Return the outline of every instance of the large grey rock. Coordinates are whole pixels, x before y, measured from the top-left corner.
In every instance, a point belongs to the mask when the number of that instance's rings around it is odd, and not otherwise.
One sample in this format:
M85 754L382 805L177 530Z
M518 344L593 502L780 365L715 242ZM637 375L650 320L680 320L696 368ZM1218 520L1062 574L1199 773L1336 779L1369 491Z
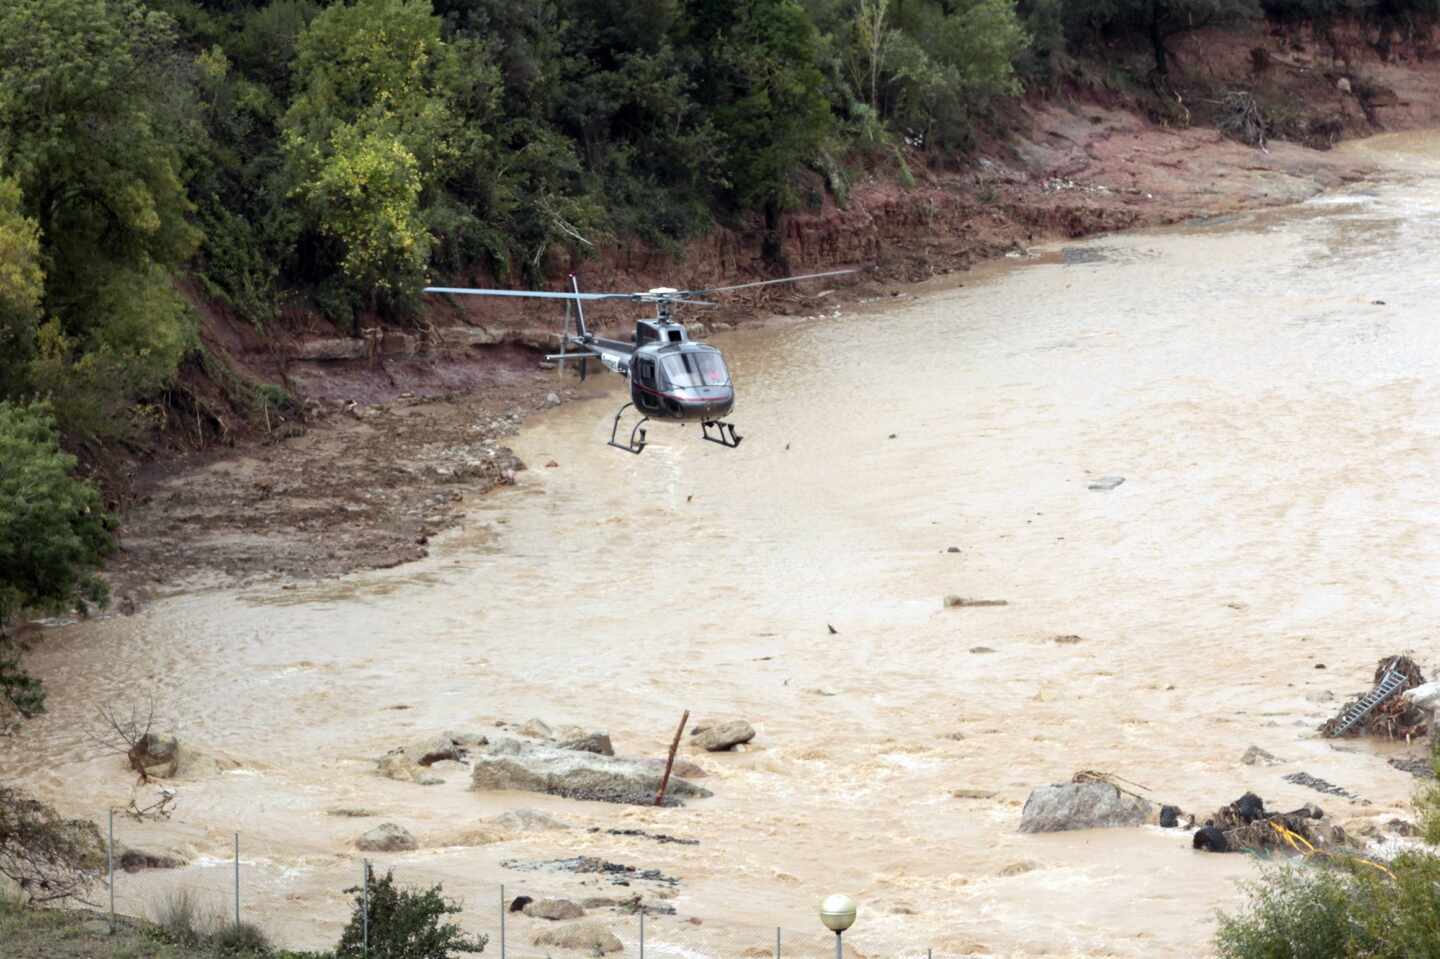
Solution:
M756 734L754 729L748 722L741 720L733 720L704 728L692 738L692 743L699 748L713 752L731 750L734 746L752 741Z
M671 771L672 777L677 776L688 779L703 778L708 775L704 768L692 761L676 756ZM667 758L647 758L638 761L663 773L667 763Z
M500 740L473 758L472 787L477 790L515 790L539 792L575 799L644 805L652 805L660 784L660 772L647 763L558 748L552 745L516 740ZM672 775L667 791L667 802L710 795L709 791Z
M1144 824L1158 815L1158 807L1148 801L1122 793L1115 786L1102 782L1088 782L1043 786L1033 790L1024 807L1019 831L1023 833L1049 832L1082 829L1136 826Z
M527 903L523 908L524 914L531 917L557 921L575 919L584 916L584 909L572 901L563 899L544 899Z
M363 851L387 852L410 851L418 849L418 842L407 830L395 823L384 823L362 835L356 842L357 848Z
M607 731L587 731L577 727L563 727L555 732L554 741L559 748L608 756L615 755L613 745Z
M593 955L597 953L604 954L619 952L624 949L623 943L600 922L587 921L558 926L542 930L531 940L535 946L552 946L563 949L582 951Z

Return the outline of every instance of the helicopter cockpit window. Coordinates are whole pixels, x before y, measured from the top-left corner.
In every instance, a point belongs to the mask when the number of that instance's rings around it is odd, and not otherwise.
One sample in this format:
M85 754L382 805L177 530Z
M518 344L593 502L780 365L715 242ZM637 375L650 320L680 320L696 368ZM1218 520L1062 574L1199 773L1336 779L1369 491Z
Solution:
M678 388L684 388L727 385L729 381L728 372L721 357L717 353L705 352L689 352L669 355L664 360L664 370L672 386Z

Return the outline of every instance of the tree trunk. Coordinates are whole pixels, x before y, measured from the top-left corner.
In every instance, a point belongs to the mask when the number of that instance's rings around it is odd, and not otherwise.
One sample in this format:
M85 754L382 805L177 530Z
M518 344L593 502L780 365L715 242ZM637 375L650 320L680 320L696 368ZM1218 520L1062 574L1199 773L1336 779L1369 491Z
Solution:
M782 213L778 196L771 195L765 202L764 207L765 228L762 249L762 256L769 263L784 267L783 245L781 230Z
M1161 0L1150 0L1150 36L1155 64L1156 74L1163 78L1168 77L1168 54L1160 25L1160 10Z

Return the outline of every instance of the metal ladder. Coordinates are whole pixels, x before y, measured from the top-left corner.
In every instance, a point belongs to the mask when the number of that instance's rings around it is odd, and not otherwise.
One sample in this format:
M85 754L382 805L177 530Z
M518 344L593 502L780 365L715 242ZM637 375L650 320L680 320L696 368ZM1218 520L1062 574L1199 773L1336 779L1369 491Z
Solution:
M1406 682L1406 676L1392 668L1386 672L1372 691L1348 707L1340 714L1336 723L1329 735L1333 737L1342 735L1361 721L1378 707L1396 694Z

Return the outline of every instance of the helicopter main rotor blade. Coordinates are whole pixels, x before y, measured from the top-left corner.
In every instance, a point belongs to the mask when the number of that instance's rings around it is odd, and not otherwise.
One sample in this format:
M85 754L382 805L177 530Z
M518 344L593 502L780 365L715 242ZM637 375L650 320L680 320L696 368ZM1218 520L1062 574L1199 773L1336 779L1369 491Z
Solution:
M422 292L428 293L473 295L530 298L540 298L574 300L635 300L639 298L639 294L625 293L592 293L508 290L494 289L427 287Z
M855 269L846 269L844 270L832 271L742 284L688 291L684 291L683 296L696 296L714 293L727 292L775 284L796 282L811 279L843 275L859 271Z

